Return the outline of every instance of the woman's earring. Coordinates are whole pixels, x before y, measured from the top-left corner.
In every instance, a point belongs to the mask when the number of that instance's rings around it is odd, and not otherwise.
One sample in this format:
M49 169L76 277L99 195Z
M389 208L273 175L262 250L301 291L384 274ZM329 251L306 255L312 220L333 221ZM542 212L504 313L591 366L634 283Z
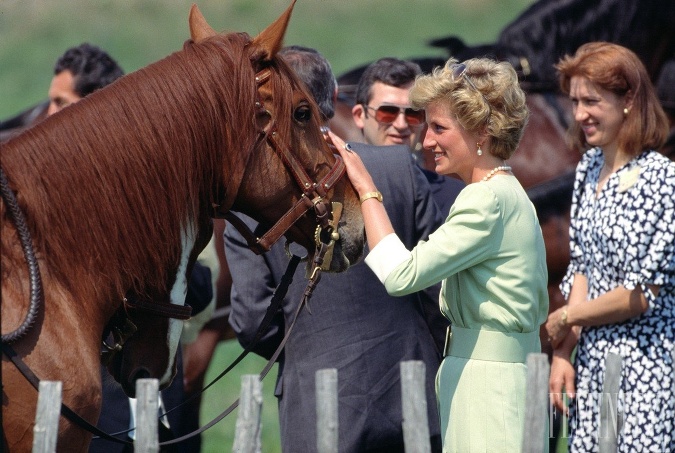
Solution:
M624 108L623 112L625 117L626 116L627 116L629 112L628 108Z
M481 144L477 143L477 155L480 156L484 153L483 152L481 148Z

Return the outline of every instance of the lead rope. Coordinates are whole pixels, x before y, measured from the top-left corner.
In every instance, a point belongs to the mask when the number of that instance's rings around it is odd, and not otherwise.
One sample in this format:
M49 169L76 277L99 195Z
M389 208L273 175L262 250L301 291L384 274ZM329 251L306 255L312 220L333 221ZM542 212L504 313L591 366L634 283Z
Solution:
M24 320L19 328L8 334L1 335L1 340L2 344L10 344L24 336L34 323L43 296L42 291L42 285L37 260L33 249L32 242L25 218L18 204L16 197L10 187L4 172L0 167L0 188L2 195L9 209L10 214L14 221L28 267L30 280L30 302L28 311Z

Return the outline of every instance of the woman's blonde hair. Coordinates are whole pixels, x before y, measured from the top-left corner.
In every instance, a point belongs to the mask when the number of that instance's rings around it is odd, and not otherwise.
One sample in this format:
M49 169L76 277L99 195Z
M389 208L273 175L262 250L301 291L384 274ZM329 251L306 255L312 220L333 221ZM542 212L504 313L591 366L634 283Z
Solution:
M432 103L441 102L454 114L462 127L472 133L487 133L492 139L491 153L495 156L504 159L509 159L519 144L529 117L525 94L519 85L517 74L508 62L498 62L485 58L474 58L461 63L466 66L464 73L460 75L457 59L449 59L443 67L436 68L431 74L418 76L410 93L410 100L413 108L422 109Z

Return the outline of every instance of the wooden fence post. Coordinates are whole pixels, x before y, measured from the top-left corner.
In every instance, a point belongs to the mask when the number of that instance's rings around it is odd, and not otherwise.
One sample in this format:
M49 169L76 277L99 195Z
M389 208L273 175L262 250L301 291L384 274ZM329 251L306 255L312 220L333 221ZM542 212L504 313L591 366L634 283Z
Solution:
M60 414L60 410L62 399L62 382L58 381L39 381L39 393L36 414L36 422L33 431L34 435L32 453L52 453L56 451Z
M324 369L316 371L316 389L317 451L320 453L338 453L338 400L337 379L338 381L337 369L333 368L331 369Z
M603 392L601 396L600 407L599 440L598 438L599 453L616 453L618 446L618 434L623 424L623 414L618 411L618 397L620 384L621 368L622 359L619 355L612 353L608 353L605 362L605 376L603 386Z
M242 384L241 388L239 408L235 431L235 437L233 445L233 452L238 453L261 453L261 408L263 399L262 396L262 383L258 375L244 375L241 379Z
M158 428L159 386L157 379L139 379L136 383L136 423L134 449L134 453L156 453L159 451Z
M400 365L402 400L403 428L404 442L406 453L431 453L425 384L425 364L421 361L402 361Z
M542 353L530 353L527 357L527 391L525 401L525 424L523 433L522 450L523 453L535 453L543 451L547 451L548 445L547 427L548 427L549 398L548 387L550 368L547 355Z

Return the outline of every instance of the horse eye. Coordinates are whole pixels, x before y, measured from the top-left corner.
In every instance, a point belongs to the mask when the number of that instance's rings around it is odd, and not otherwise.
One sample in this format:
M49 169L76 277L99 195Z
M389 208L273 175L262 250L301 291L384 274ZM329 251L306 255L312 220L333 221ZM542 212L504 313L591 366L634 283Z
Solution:
M294 117L295 121L297 121L301 123L306 123L310 121L311 117L311 109L307 106L302 106L297 108L294 112Z

